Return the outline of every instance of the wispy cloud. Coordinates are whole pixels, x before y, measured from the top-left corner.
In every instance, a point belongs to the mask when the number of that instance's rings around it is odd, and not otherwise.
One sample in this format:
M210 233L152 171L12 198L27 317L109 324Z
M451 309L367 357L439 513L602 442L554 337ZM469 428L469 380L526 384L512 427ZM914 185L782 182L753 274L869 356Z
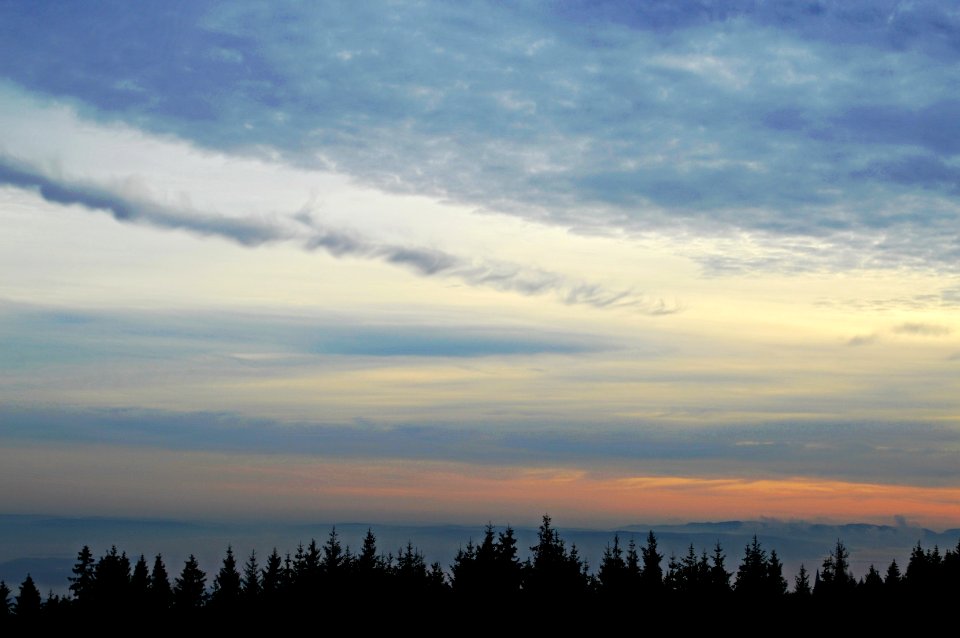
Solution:
M955 459L948 449L957 443L956 430L916 421L904 429L902 423L777 423L751 426L691 427L679 438L669 427L650 425L644 428L603 427L587 433L565 422L518 431L468 423L453 429L440 424L387 426L367 423L284 422L246 417L230 412L178 412L131 408L93 409L50 407L27 408L9 405L0 407L0 418L5 424L0 441L120 445L162 449L257 454L290 454L321 458L403 459L531 467L542 466L588 469L598 475L634 470L641 461L645 472L664 476L708 473L714 476L790 477L803 474L891 483L953 484L956 477Z
M947 336L953 332L951 328L947 326L936 324L909 322L894 326L893 331L898 334L906 334L931 337Z
M272 8L240 4L191 7L184 15L147 5L134 12L63 7L43 15L8 5L0 19L6 44L0 73L31 91L79 100L93 112L226 152L265 155L291 164L335 169L386 190L415 192L582 229L642 232L656 227L819 239L823 250L810 251L775 241L774 252L745 259L717 254L738 270L882 268L917 265L955 272L959 248L952 239L959 217L957 182L960 129L956 122L960 23L956 14L937 2L889 2L802 4L726 3L722 9L670 2L540 5L398 3L376 7L330 3L286 7L291 20L274 20ZM445 260L397 252L381 257L428 273L449 271ZM95 35L111 23L120 42L102 43Z
M454 278L473 286L482 286L525 295L553 294L565 304L585 305L597 308L625 308L652 315L670 314L679 310L679 306L660 299L647 298L630 290L612 290L601 284L578 281L561 274L511 263L461 257L439 249L398 245L370 240L356 233L329 228L317 221L305 210L288 216L232 217L155 203L126 193L122 183L113 187L49 175L9 156L0 155L0 184L35 190L47 201L67 205L77 204L90 209L107 211L119 222L145 224L230 240L244 246L254 246L278 242L294 242L307 251L322 250L336 257L352 257L376 260L403 267L421 276Z

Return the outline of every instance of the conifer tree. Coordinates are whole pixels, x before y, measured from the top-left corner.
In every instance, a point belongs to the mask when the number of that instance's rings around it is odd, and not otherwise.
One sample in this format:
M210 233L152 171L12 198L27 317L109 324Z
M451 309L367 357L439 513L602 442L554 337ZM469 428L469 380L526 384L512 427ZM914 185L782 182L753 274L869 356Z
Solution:
M441 564L438 562L433 562L427 575L427 580L426 587L428 592L435 596L442 595L448 588L446 580L446 576L443 571Z
M641 583L643 591L649 595L655 595L662 591L663 587L663 571L661 565L664 556L658 552L657 541L653 531L650 529L645 546L641 548L641 552L643 567L641 575Z
M755 534L750 544L745 547L744 556L738 569L734 589L738 595L752 598L766 594L768 576L767 569L767 556Z
M200 568L194 555L190 554L179 577L175 579L173 590L173 598L174 608L182 612L189 612L201 608L206 600L206 575Z
M888 567L884 580L884 584L887 589L893 591L900 586L902 579L900 569L895 559L893 559Z
M170 583L168 573L162 558L161 554L157 554L155 558L150 578L149 589L150 604L152 608L164 612L169 609L173 601L173 594Z
M247 561L244 566L243 578L241 584L241 588L244 600L245 599L249 605L256 602L260 599L261 589L260 572L255 549L252 549ZM279 555L277 559L279 563Z
M849 570L849 555L842 541L838 539L834 549L823 561L822 570L819 574L819 581L814 589L814 594L835 597L843 596L852 592L856 586L856 582Z
M640 564L640 559L635 540L632 537L629 542L626 557L626 566L629 591L633 592L638 588L642 572Z
M551 517L545 514L538 532L538 543L530 548L532 555L527 564L524 587L536 596L559 597L568 597L582 592L586 585L585 571L586 565L580 559L574 547L570 553L566 551L564 542L557 532L551 525Z
M11 591L4 581L0 579L0 619L7 618L10 614L10 608L11 602L9 598Z
M804 565L801 564L800 569L795 579L795 583L794 594L799 598L804 598L808 597L812 594L812 590L809 578L809 575Z
M346 556L335 527L333 527L326 542L323 547L323 555L320 567L329 582L334 583L343 577L346 566Z
M869 567L868 572L863 578L860 583L860 587L865 595L876 598L883 589L884 585L883 578L872 563Z
M71 584L69 588L75 600L81 605L89 603L93 596L94 567L95 561L89 546L84 545L78 554L77 561L71 570L73 575L68 578Z
M383 566L382 559L377 553L376 538L371 529L368 527L362 546L360 553L357 558L357 567L359 572L365 576L381 570Z
M284 569L282 560L275 546L268 557L266 564L262 571L262 579L261 584L263 596L265 601L268 605L273 604L278 600L283 588L284 576Z
M772 549L768 558L766 568L767 578L766 587L769 594L774 597L780 597L787 593L788 584L782 573L783 566L775 549Z
M627 564L623 557L623 552L620 546L619 535L615 534L612 546L608 544L603 553L598 569L597 576L601 589L606 595L621 596L625 594L627 590L628 573Z
M213 583L213 589L210 600L211 604L222 609L234 608L240 599L241 589L241 578L231 546L228 546L222 565Z
M715 595L723 595L729 593L731 590L729 582L732 574L726 571L725 564L725 556L719 541L716 541L712 558L712 565L710 569L710 586L711 592Z
M15 597L16 603L16 613L18 617L28 618L35 616L40 612L42 603L41 595L30 574L28 573L25 579L21 584L19 594Z
M125 553L118 552L116 546L112 546L109 552L101 557L97 562L94 569L95 576L93 581L94 597L96 604L100 607L110 607L116 609L125 609L129 601L131 572L130 562Z
M518 556L517 542L513 528L508 524L503 532L499 532L497 543L495 547L496 573L496 581L502 593L512 597L519 592L521 585L521 566Z
M146 560L142 553L134 566L130 582L130 598L131 602L136 608L141 609L146 605L149 597L149 591L150 581L149 572Z
M463 596L472 596L476 594L479 589L477 584L476 569L476 550L471 537L468 541L466 547L459 548L451 566L452 586L454 591Z

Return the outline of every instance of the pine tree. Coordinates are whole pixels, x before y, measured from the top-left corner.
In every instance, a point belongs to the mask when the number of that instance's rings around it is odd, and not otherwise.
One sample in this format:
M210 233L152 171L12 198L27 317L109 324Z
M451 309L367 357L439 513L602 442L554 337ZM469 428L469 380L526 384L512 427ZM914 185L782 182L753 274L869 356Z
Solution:
M173 598L174 608L182 612L189 612L201 608L206 600L206 574L200 569L195 556L191 553L185 564L180 576L176 578L173 590Z
M383 565L382 559L377 553L376 538L371 529L368 527L360 553L357 558L357 568L363 579L375 572L382 571Z
M877 597L884 587L884 582L883 578L873 564L870 564L867 575L860 581L860 587L865 595L873 598Z
M658 552L656 537L651 529L647 538L646 544L641 550L643 569L641 575L641 583L643 591L649 595L655 595L659 593L663 590L663 571L661 565L664 556Z
M476 548L471 538L467 543L466 547L459 547L451 568L452 588L459 595L470 597L474 596L479 590L476 574Z
M131 569L130 562L125 553L118 552L116 546L112 546L109 552L101 557L97 562L94 571L93 589L95 602L100 607L110 607L116 609L125 609L129 602L130 590Z
M150 576L146 560L142 553L134 566L130 582L130 595L131 603L137 608L142 610L147 604L149 597Z
M782 573L783 566L777 554L776 550L771 550L766 567L766 573L767 577L766 584L766 589L769 594L774 597L780 597L786 594L788 588L788 584Z
M852 592L856 586L856 582L849 570L849 554L842 541L838 539L834 550L824 559L818 582L814 589L814 594L835 597L844 596Z
M884 580L885 588L891 591L895 591L900 586L902 579L899 567L895 559L894 558L888 567Z
M632 537L628 544L628 548L626 554L626 587L629 595L635 595L639 592L642 574L640 558L635 541Z
M80 605L88 604L91 600L93 596L94 569L95 561L89 546L84 545L78 554L77 561L71 570L73 575L67 579L71 582L69 588L74 598Z
M18 617L28 618L36 615L40 612L42 603L41 595L30 574L28 573L25 579L21 584L19 594L15 597L16 603L16 613Z
M623 552L620 546L619 535L615 534L612 547L608 544L604 550L598 570L597 576L601 589L606 595L615 596L623 596L627 591L628 571L627 564L623 557Z
M343 578L346 566L345 554L335 527L333 527L326 542L323 547L323 557L321 561L320 568L326 578L329 585L336 587L337 583Z
M259 600L261 592L261 586L259 566L257 562L256 552L253 548L247 561L244 566L244 571L241 586L243 597L248 604L254 604ZM279 563L279 555L277 559Z
M795 579L795 585L794 594L799 598L806 598L812 595L812 590L809 578L809 575L804 565L801 564L800 569Z
M7 618L10 614L10 608L11 602L9 598L11 591L4 581L0 579L0 619Z
M711 592L715 595L725 595L731 591L730 584L731 573L726 571L725 564L725 555L718 540L715 544L714 552L712 558L712 565L710 569L710 586Z
M154 609L163 612L169 609L173 601L173 594L170 583L168 574L164 563L161 554L157 554L155 558L150 578L149 589L150 606Z
M262 579L261 584L264 601L268 605L273 605L279 600L283 588L284 578L284 569L282 560L275 546L267 559L266 565L262 571Z
M223 609L233 609L240 600L241 588L241 578L231 546L228 546L222 565L214 581L210 601L213 606Z
M767 570L767 556L755 534L750 544L745 547L744 556L738 569L734 589L737 594L750 598L766 595L768 575Z
M495 548L496 572L496 582L501 593L510 596L518 594L520 590L522 577L521 566L518 556L517 542L513 528L508 524L503 532L499 532Z
M586 588L587 580L584 573L586 566L579 558L575 548L569 553L565 550L565 543L552 526L550 516L545 514L538 532L538 543L530 548L532 555L525 569L526 574L524 585L533 595L552 598L567 597L581 593Z

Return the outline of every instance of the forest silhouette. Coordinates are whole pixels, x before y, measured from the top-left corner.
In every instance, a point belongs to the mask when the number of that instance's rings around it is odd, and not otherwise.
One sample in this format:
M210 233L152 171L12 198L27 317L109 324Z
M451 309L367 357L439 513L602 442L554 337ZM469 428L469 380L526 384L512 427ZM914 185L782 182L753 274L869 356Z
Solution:
M229 545L217 573L205 574L192 554L172 578L160 554L150 564L144 555L133 561L115 546L97 559L87 545L79 551L69 579L69 595L42 594L28 573L16 592L0 581L0 628L109 619L116 624L148 618L157 623L225 623L237 626L331 614L374 627L425 619L469 619L476 627L511 620L575 624L587 618L612 620L614 612L642 610L650 614L681 613L686 626L706 626L708 617L725 610L749 610L755 624L765 619L850 617L851 612L885 613L894 605L909 607L953 602L960 593L960 540L953 550L913 548L904 572L894 559L882 574L873 566L858 580L850 571L849 552L839 538L813 573L804 565L789 583L776 550L764 548L756 536L745 547L738 566L732 569L719 541L710 551L689 546L684 555L667 557L659 550L656 535L651 530L642 544L613 537L593 572L573 544L568 547L548 515L544 515L528 558L522 561L514 530L486 525L481 542L467 541L446 570L438 561L428 565L423 554L410 542L395 553L381 553L371 529L356 552L343 544L334 526L323 545L314 540L282 556L275 547L265 558L252 551L241 562Z

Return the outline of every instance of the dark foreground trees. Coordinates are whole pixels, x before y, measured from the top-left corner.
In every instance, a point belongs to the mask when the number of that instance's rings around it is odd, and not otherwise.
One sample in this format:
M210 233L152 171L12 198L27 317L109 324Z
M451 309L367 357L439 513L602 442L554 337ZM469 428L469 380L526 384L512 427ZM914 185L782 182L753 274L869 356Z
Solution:
M211 582L192 554L172 582L160 554L150 564L142 554L132 567L125 553L114 546L97 559L87 545L80 550L68 581L70 596L42 595L28 573L16 592L0 581L0 623L20 624L37 621L99 622L110 618L114 629L145 618L160 622L218 622L243 623L314 617L318 611L352 619L360 627L380 627L441 614L472 618L475 624L493 626L520 617L533 628L546 619L560 627L582 625L588 621L611 627L623 613L668 618L687 628L702 628L711 619L730 612L758 631L769 620L787 619L813 629L813 620L838 626L866 617L881 618L893 608L955 600L960 590L960 549L914 548L903 572L895 560L884 570L871 566L858 581L851 572L849 551L839 539L812 576L802 565L789 592L780 557L754 537L734 568L727 568L727 556L718 542L710 551L690 545L685 552L666 561L651 530L642 545L615 534L593 573L574 545L566 543L548 515L543 517L535 544L524 549L524 561L512 526L499 530L487 524L478 543L469 540L448 567L429 562L411 542L392 553L382 553L370 529L356 554L343 544L334 528L323 545L313 541L284 556L275 549L261 562L253 551L241 567L230 545Z

